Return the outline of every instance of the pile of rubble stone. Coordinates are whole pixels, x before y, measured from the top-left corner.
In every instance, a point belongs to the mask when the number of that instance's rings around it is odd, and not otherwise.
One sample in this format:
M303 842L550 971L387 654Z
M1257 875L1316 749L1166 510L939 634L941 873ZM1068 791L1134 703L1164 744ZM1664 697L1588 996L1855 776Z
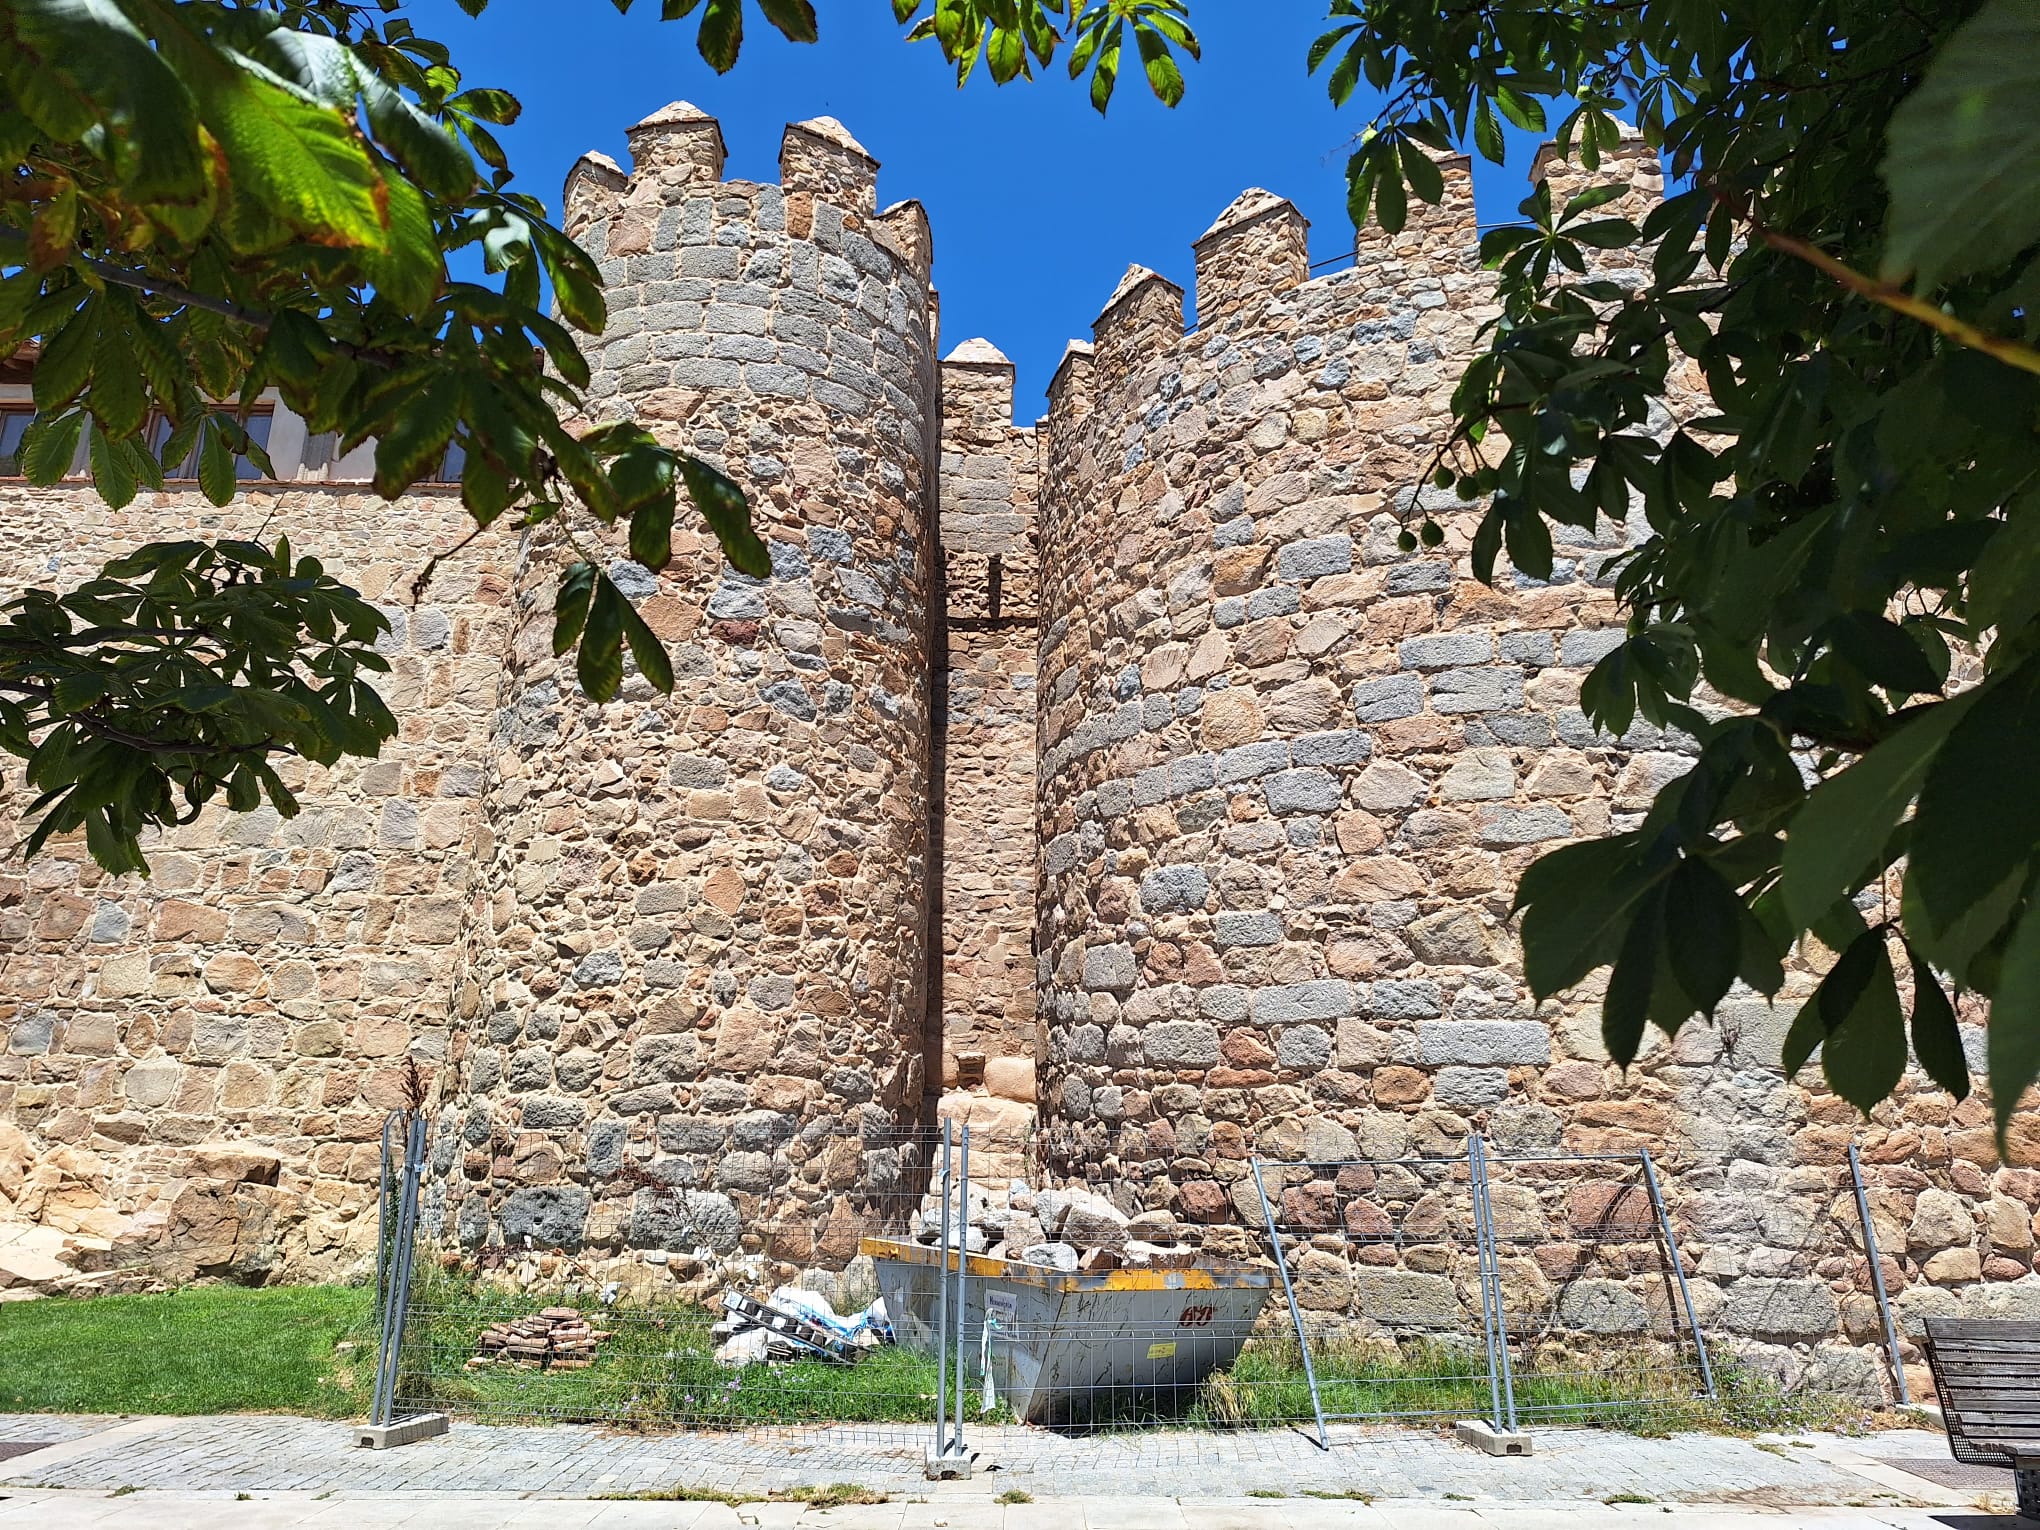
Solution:
M1081 1188L1037 1190L1015 1179L1002 1188L970 1184L963 1237L968 1252L1068 1272L1092 1272L1119 1269L1185 1269L1195 1265L1200 1251L1193 1231L1180 1225L1169 1211L1124 1212L1103 1196ZM941 1242L942 1198L938 1192L925 1196L915 1229L915 1241L931 1247ZM960 1208L951 1197L952 1220Z
M492 1324L480 1334L475 1355L465 1365L470 1371L501 1364L526 1369L577 1370L592 1366L600 1342L612 1336L608 1331L596 1328L576 1308L550 1307L533 1316Z

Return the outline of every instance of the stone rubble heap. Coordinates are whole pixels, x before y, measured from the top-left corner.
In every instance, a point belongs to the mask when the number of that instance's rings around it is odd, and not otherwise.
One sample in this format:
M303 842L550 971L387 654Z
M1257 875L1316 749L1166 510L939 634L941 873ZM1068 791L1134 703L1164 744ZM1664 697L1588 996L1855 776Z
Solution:
M478 1339L478 1353L467 1362L466 1369L473 1370L504 1364L524 1369L579 1370L592 1366L600 1342L612 1336L608 1331L593 1327L577 1308L549 1307L533 1316L490 1325Z
M952 1238L955 1219L966 1210L963 1239L969 1253L1068 1272L1095 1272L1119 1269L1188 1269L1197 1262L1200 1250L1195 1231L1181 1226L1169 1211L1123 1212L1104 1196L1082 1188L1036 1190L1017 1178L1002 1190L971 1182L964 1207L951 1197ZM924 1196L913 1234L917 1243L932 1247L942 1242L943 1198L939 1191Z

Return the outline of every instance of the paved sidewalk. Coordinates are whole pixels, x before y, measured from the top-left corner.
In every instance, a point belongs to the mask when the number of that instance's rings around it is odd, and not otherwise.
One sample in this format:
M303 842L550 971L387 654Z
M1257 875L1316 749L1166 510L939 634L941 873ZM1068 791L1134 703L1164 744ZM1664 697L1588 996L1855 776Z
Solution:
M732 1435L628 1435L582 1426L506 1428L457 1423L449 1435L384 1453L355 1449L345 1424L288 1417L97 1418L0 1415L0 1530L397 1530L736 1530L746 1526L843 1530L1389 1530L1633 1530L1659 1524L1693 1530L2013 1530L2010 1475L1954 1469L1942 1435L1924 1430L1743 1440L1697 1434L1655 1440L1591 1429L1539 1432L1531 1459L1490 1459L1432 1431L1351 1428L1327 1452L1300 1432L1132 1432L1073 1438L1019 1427L971 1433L979 1470L970 1482L929 1484L921 1473L925 1441L918 1431L871 1427ZM797 1504L634 1501L630 1496L679 1487L758 1493L844 1482L890 1496L887 1503L816 1511Z
M1300 1431L1124 1432L1072 1438L1032 1428L973 1430L968 1442L980 1455L976 1483L1060 1498L1241 1498L1264 1493L1363 1492L1377 1499L1541 1503L1619 1498L1740 1506L1966 1506L1986 1487L2010 1493L2009 1472L1950 1488L1887 1464L1894 1460L1947 1463L1945 1439L1925 1431L1757 1442L1698 1434L1654 1440L1592 1429L1541 1432L1531 1459L1490 1459L1436 1432L1379 1428L1339 1430L1329 1452ZM0 1462L0 1488L336 1494L479 1493L585 1498L682 1486L757 1492L847 1481L900 1497L925 1493L923 1431L851 1426L714 1436L695 1434L631 1435L584 1426L490 1427L457 1422L449 1435L386 1452L360 1451L343 1424L283 1416L105 1419L3 1417L0 1441L53 1443Z
M1340 1502L1215 1498L1181 1502L1158 1498L1048 1499L1004 1506L975 1484L934 1488L915 1501L821 1510L774 1504L616 1503L471 1495L460 1498L388 1494L365 1498L296 1494L261 1495L238 1501L230 1495L35 1493L0 1498L0 1530L334 1530L748 1530L1127 1530L1652 1530L1993 1530L2023 1530L2034 1522L1999 1514L1957 1510L1829 1508L1745 1509L1554 1501L1536 1505L1483 1502Z

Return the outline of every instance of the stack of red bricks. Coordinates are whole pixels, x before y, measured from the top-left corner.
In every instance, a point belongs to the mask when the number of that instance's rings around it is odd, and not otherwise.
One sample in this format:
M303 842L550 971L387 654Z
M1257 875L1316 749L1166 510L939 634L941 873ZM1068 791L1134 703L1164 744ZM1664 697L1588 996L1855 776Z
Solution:
M594 1328L578 1309L551 1306L530 1317L491 1324L480 1336L477 1353L466 1365L472 1370L500 1363L528 1369L575 1370L591 1367L600 1341L610 1338L610 1332Z

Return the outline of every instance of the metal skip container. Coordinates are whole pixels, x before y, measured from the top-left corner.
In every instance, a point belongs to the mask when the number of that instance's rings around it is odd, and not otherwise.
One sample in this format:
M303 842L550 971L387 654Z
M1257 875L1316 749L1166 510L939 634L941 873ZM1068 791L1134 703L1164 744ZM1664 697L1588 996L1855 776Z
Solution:
M1002 1404L1024 1423L1079 1423L1093 1418L1143 1416L1187 1405L1209 1375L1235 1361L1270 1293L1271 1272L1245 1268L1133 1269L1080 1273L982 1256L965 1256L965 1364L991 1405ZM957 1254L892 1239L865 1239L860 1250L873 1258L897 1342L914 1353L935 1354L938 1283L945 1266L953 1283Z

